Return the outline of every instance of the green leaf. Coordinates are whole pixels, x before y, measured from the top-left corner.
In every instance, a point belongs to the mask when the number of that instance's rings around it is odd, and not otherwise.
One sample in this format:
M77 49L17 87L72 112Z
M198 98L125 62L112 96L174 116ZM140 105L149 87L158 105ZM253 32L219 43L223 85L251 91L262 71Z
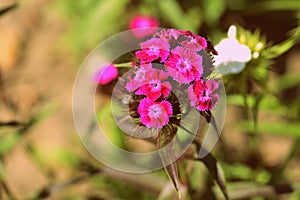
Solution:
M203 22L203 18L201 14L202 13L199 7L193 7L189 9L185 16L184 20L185 24L184 28L189 30L195 33L197 32L199 27L200 27Z
M226 183L222 168L220 166L217 162L217 161L209 152L205 157L196 159L204 163L214 181L217 183L224 196L226 200L229 200L228 191L227 193Z
M161 159L164 166L165 171L172 183L176 191L179 198L181 198L180 184L179 182L177 165L174 158L174 154L172 149L165 151L167 150L161 149L163 150L159 150L159 154ZM168 165L165 163L170 163L170 162L172 163Z
M103 132L110 140L113 144L121 148L124 148L125 146L124 141L124 137L121 131L117 126L112 115L111 105L110 103L106 103L97 113L97 120L98 120L102 130L103 130Z
M158 6L159 10L160 8L161 13L171 24L173 26L179 29L185 29L185 26L182 20L184 19L184 13L181 7L177 1L171 0L162 0L164 1L159 1Z
M295 137L298 138L300 138L300 131L299 133L300 128L300 124L295 122L273 122L263 121L259 121L259 122L257 125L257 133L261 134L261 133L278 135ZM253 128L251 124L247 121L243 121L238 124L238 128L240 128L240 130L248 132L251 132Z
M179 181L178 175L178 171L174 154L173 147L172 143L170 144L168 144L172 138L174 137L172 135L170 138L170 134L175 134L172 132L169 134L168 134L163 131L162 131L158 134L160 134L159 138L157 139L159 143L158 146L160 148L158 151L163 165L166 173L171 181L176 191L179 198L181 198L180 184ZM165 146L167 143L168 145L166 146Z
M220 16L222 15L226 7L226 2L223 0L217 0L213 1L209 0L204 0L206 1L203 1L204 6L203 4L204 9L203 10L206 23L212 25L210 26L216 25L219 21Z
M227 100L228 104L231 104L240 106L244 106L244 97L242 95L238 94L239 95L229 95L227 96ZM247 104L248 104L250 108L252 108L255 102L254 96L250 95L247 95Z
M296 73L290 73L282 75L278 78L276 85L276 89L279 93L280 92L283 90L300 85L300 81L299 76L300 78L300 73L298 72L294 72Z
M248 180L252 178L253 174L253 173L252 169L247 166L240 163L233 163L235 164L231 164L225 167L224 170L226 170L226 172L227 178L234 179Z
M272 11L299 11L300 9L300 2L296 0L284 0L286 1L278 0L268 0L264 1L261 1L257 2L254 4L250 4L245 8L244 12L248 14L255 14L263 12Z
M75 58L81 59L84 52L93 48L101 41L114 34L119 32L121 27L126 25L127 22L126 17L128 16L123 14L126 12L126 7L130 1L128 0L113 0L107 1L89 0L90 3L86 3L86 2L82 0L76 1L69 0L66 2L60 2L54 7L63 8L59 10L68 10L63 13L67 13L66 20L69 20L70 27L67 34L64 38L64 43L68 43L69 50L73 51L79 55Z
M291 38L269 48L264 52L264 51L262 52L263 56L264 58L264 56L269 59L273 59L276 58L281 55L288 51L288 50L296 44L296 40Z
M16 143L20 140L21 136L19 134L15 133L11 133L9 134L5 137L1 137L0 148L0 155L4 155L6 153L16 145Z
M14 131L3 136L1 136L0 141L0 155L4 155L6 153L15 146L22 137L21 136L28 132L29 129L48 116L53 112L57 105L51 104L45 107L37 114L30 119L28 123L24 124L24 126L18 130L14 130Z
M268 111L269 112L278 114L282 115L282 114L286 113L287 110L275 96L271 95L266 95L261 101L259 105L259 108L262 110ZM242 95L228 95L227 98L228 105L229 104L240 106L244 106L244 102L243 97ZM247 100L249 107L249 108L253 108L254 105L255 107L255 99L253 95L247 95Z

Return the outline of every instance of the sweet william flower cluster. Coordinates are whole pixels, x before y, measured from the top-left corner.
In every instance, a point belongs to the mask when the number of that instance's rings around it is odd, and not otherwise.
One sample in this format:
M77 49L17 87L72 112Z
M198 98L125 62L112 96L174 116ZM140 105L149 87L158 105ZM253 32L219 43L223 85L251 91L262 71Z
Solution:
M204 59L201 53L203 51L211 55L217 53L209 41L204 38L189 31L185 31L172 29L164 29L154 34L153 37L140 44L141 50L137 50L135 54L138 60L135 73L130 77L126 84L126 90L131 93L134 101L130 107L130 114L137 124L152 128L163 128L169 124L174 124L180 127L180 120L182 112L180 105L176 96L171 89L179 89L185 96L190 105L199 111L203 115L210 112L218 102L219 98L217 91L219 85L217 81L213 80L207 80L203 78L204 70Z

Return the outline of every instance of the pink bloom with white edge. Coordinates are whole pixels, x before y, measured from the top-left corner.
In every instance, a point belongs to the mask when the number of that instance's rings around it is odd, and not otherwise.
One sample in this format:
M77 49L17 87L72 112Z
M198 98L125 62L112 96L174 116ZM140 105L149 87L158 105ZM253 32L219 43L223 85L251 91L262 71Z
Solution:
M130 92L134 91L144 84L144 83L146 79L146 74L153 69L152 68L152 64L150 63L146 63L148 64L141 64L137 69L135 72L135 76L126 84L126 89Z
M161 70L153 69L149 71L148 72L146 75L142 85L136 92L136 94L141 95L146 95L149 99L154 101L160 97L162 96L165 98L168 96L171 90L171 84L168 82L162 82L168 78L167 74L163 71Z
M188 94L191 104L191 106L195 107L196 109L200 111L211 110L216 104L218 102L219 98L218 94L215 93L219 86L217 82L213 80L210 80L206 81L202 79L201 79L199 80L198 80L188 88Z
M146 98L142 100L141 101L138 107L138 112L140 115L140 119L141 123L150 128L161 128L169 123L169 118L172 114L173 113L172 108L172 106L170 102L166 100L159 102L154 102L154 101L147 98Z
M180 83L190 83L191 81L199 79L202 75L203 70L202 61L202 57L195 52L185 48L181 47L177 47L171 51L171 54L169 59L165 62L166 68L168 75L172 77L172 78Z
M93 81L101 85L105 85L116 79L118 75L118 69L112 64L110 64L96 72L93 77Z
M154 33L156 31L159 24L157 20L155 18L147 16L137 15L130 21L129 26L129 27L132 31L135 37L136 36L138 38L143 38ZM148 27L152 27L153 28L151 28Z
M168 42L164 40L157 38L153 38L149 40L148 40L145 42L141 43L141 46L142 50L136 52L137 59L138 58L139 58L141 63L147 63L151 62L160 58L160 63L165 62L169 55L170 46Z

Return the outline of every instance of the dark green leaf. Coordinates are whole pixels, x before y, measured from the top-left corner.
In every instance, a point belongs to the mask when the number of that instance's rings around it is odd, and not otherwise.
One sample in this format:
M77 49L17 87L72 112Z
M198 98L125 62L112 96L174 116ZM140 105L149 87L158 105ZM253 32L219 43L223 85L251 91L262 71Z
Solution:
M209 153L205 156L206 157L196 159L198 160L204 163L204 164L208 170L211 176L218 185L222 192L226 200L229 200L228 194L225 182L225 180L224 176L223 171L219 165L218 164L216 159Z
M170 145L166 147L159 150L159 154L165 170L168 176L175 188L179 198L181 198L180 185L178 175L178 171L174 156L174 153L172 149L172 145ZM172 163L170 164L168 166L168 163Z

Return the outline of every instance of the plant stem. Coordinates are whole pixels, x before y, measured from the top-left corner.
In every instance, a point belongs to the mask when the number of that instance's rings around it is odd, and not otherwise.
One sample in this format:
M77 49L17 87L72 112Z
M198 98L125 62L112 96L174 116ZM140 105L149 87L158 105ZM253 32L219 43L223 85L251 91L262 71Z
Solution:
M120 68L125 68L132 67L132 62L124 62L126 63L122 63L114 64L115 67Z

